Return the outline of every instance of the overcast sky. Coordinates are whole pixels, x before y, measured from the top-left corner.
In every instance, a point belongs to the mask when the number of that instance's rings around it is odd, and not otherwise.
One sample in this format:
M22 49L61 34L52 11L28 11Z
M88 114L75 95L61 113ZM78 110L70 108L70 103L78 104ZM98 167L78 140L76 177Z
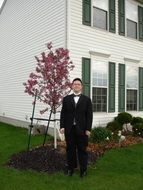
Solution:
M2 4L2 3L4 0L0 0L0 8Z

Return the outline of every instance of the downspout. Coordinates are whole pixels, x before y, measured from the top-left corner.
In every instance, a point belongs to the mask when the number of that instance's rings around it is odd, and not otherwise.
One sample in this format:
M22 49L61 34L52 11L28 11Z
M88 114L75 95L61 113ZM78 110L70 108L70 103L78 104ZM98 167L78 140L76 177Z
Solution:
M70 20L71 22L70 17L71 19L70 13L70 9L71 11L70 6L70 0L66 0L65 2L66 6L65 10L66 8L65 15L65 47L68 49L70 49Z

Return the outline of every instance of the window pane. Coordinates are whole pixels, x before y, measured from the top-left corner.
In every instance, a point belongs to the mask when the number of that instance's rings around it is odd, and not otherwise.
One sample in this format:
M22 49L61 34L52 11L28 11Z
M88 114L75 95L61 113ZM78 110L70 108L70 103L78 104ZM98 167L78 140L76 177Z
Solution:
M127 90L127 111L137 110L137 90Z
M128 19L127 20L127 36L133 38L135 38L136 40L137 36L137 23Z
M129 89L138 89L138 68L136 67L130 66L126 66L126 70L127 80L126 87Z
M93 6L104 10L108 11L108 0L101 0L103 1L99 0L93 0Z
M92 85L95 86L102 87L100 86L107 87L107 73L108 69L107 68L108 64L105 62L101 62L95 61L94 63L93 61L92 72Z
M107 30L107 12L105 11L94 7L93 10L93 26L103 29Z
M93 105L93 111L98 112L106 112L107 110L107 89L105 88L97 88L93 87L93 95L92 99Z
M138 13L137 4L131 0L126 0L126 18L127 18L133 21L137 22L138 20Z

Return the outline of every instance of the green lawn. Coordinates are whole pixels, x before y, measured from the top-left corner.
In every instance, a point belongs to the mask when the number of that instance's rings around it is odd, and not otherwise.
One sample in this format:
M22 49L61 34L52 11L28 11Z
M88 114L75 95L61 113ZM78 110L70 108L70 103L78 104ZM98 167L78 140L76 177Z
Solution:
M133 145L126 148L120 148L108 151L97 163L96 165L88 168L88 174L84 179L80 179L78 172L71 177L66 176L62 173L51 174L34 172L35 171L19 171L13 168L9 168L6 164L10 156L14 153L27 149L27 143L28 137L26 129L14 127L6 124L0 123L0 190L63 190L141 190L143 187L143 144ZM31 146L35 147L34 146L42 143L43 137L36 136L38 137L32 137Z

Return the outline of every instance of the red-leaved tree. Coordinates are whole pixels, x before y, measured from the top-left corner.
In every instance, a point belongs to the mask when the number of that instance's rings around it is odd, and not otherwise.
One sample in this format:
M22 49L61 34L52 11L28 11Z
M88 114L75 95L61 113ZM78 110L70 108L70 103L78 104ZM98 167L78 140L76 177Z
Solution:
M41 110L40 112L41 114L49 110L49 106L50 108L50 115L49 122L51 118L51 114L54 113L57 108L61 104L63 97L69 93L71 89L71 83L69 78L70 76L70 72L74 67L73 63L70 59L69 55L69 51L68 49L60 48L53 50L52 42L51 42L47 44L47 46L48 52L43 52L40 57L35 56L35 57L37 61L35 72L30 73L29 78L25 84L24 82L25 89L25 93L27 93L32 96L36 96L39 101L44 103L46 105L46 109Z

